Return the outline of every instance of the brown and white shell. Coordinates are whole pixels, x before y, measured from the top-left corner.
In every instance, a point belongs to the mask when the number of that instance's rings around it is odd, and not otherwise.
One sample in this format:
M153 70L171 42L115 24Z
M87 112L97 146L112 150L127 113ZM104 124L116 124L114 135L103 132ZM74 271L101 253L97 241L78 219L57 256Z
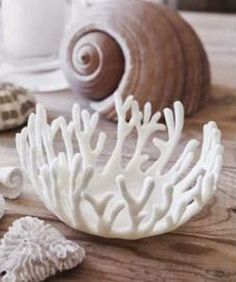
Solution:
M28 217L24 217L14 222L1 241L0 248L0 272L2 277L1 282L20 282L43 281L50 276L56 274L56 272L66 270L73 268L82 262L85 256L85 251L77 244L64 238L60 232L56 229L43 221L36 218Z
M210 71L207 56L202 44L197 35L185 20L176 12L163 5L158 4L156 0L147 1L143 0L108 0L99 2L95 0L95 4L78 13L77 19L73 19L73 24L66 34L61 49L62 66L66 77L74 91L87 97L94 102L90 103L95 110L102 113L111 120L115 117L113 93L117 92L124 98L132 94L142 107L146 101L151 101L154 112L170 105L177 100L183 101L187 115L194 113L207 101L210 89Z
M22 170L16 167L1 167L0 170L0 193L4 198L9 199L15 199L20 196L24 182L24 179Z
M0 85L0 130L6 130L14 128L24 124L27 120L29 115L35 110L35 106L36 102L31 93L27 90L21 87L18 87L10 83L6 83L2 82Z
M5 209L4 210L5 201L2 195L0 193L0 221L4 215Z

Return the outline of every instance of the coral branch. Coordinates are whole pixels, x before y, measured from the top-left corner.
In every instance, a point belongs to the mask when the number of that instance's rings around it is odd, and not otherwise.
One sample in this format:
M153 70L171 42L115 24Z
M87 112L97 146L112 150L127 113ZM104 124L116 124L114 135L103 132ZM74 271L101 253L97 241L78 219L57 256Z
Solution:
M85 199L90 203L94 210L97 216L98 220L97 229L98 229L98 233L102 234L107 232L111 232L111 229L114 224L115 221L119 214L124 208L125 207L124 203L119 202L112 208L110 218L106 218L105 214L107 209L107 207L111 200L116 196L115 193L109 193L103 194L103 198L99 200L96 198L92 196L87 193L84 194L84 199Z
M203 144L201 154L199 159L193 167L184 178L179 181L175 186L176 190L183 192L190 189L192 185L197 179L200 174L208 173L213 170L214 166L216 166L215 177L217 177L219 170L219 166L222 162L223 148L220 144L220 139L219 132L217 128L215 123L211 122L204 126L203 140Z
M140 214L150 198L153 191L155 187L155 182L153 178L149 177L144 180L144 183L141 194L140 194L139 198L136 198L132 196L126 184L125 179L123 175L119 175L116 179L117 184L119 188L120 192L127 204L130 215L131 222L132 226L132 230L136 230L137 229L140 222Z
M174 105L174 113L168 108L164 110L164 114L167 126L168 132L168 141L164 141L160 139L156 138L152 140L154 144L160 152L160 156L158 160L148 169L147 174L149 175L158 176L162 175L164 170L170 159L174 151L176 146L180 140L183 127L184 123L184 112L183 105L179 102L175 102Z
M126 168L127 171L131 171L134 173L139 170L142 165L149 157L150 156L144 155L143 157L142 152L149 138L156 132L165 130L165 126L163 124L159 123L159 121L161 117L161 113L158 112L152 116L151 117L152 109L151 105L152 104L148 103L145 104L143 113L141 113L138 104L135 100L132 105L132 123L133 123L138 135L137 142L134 154L132 158L128 164Z
M130 119L130 121L127 121L128 115L131 109L133 101L133 96L129 96L122 104L122 99L120 95L116 93L115 98L115 100L116 110L118 118L117 131L117 139L115 147L111 156L106 165L104 169L104 174L106 174L111 171L117 171L121 172L122 170L121 164L122 156L122 151L124 142L127 137L131 132L134 126L133 123L133 119Z
M84 163L85 166L95 166L95 165L97 158L103 149L105 144L106 136L104 133L100 133L98 139L98 140L94 150L91 145L92 138L94 134L99 120L99 116L97 112L92 115L86 110L81 111L79 105L75 104L77 105L74 105L72 115L75 133L75 134L79 147ZM83 130L82 128L83 125Z
M151 214L149 219L146 219L145 223L141 225L141 229L140 230L145 234L152 232L156 224L164 218L165 218L169 211L171 207L173 195L173 186L168 184L164 187L163 188L164 193L163 196L162 204L163 205L159 206L155 204L153 205Z
M189 141L184 150L184 151L179 158L170 169L168 172L163 175L163 180L165 181L169 181L172 185L176 184L181 177L187 172L191 164L194 159L194 155L196 151L199 146L199 142L196 140L193 140Z

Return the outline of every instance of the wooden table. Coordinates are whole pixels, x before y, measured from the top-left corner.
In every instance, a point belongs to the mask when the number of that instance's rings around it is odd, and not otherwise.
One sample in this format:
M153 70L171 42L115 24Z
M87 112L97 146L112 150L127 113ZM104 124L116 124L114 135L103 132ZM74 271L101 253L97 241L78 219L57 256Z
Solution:
M56 227L69 239L77 241L86 249L87 257L81 267L58 275L48 281L119 282L126 282L130 281L141 282L179 282L200 282L213 281L236 282L236 33L235 29L236 20L234 16L211 15L204 14L184 13L183 16L194 26L204 42L210 58L213 76L213 97L207 107L191 118L187 119L184 133L183 141L192 137L201 139L201 129L203 124L210 120L216 120L223 133L223 141L225 148L225 158L221 177L219 183L219 190L213 201L196 217L188 223L174 232L157 237L132 242L119 240L108 240L84 234L71 229L61 222L45 208L33 191L30 184L26 183L22 196L17 200L7 202L7 213L0 223L0 236L4 234L13 221L25 215L37 216ZM51 119L61 114L69 118L72 103L79 100L67 91L62 93L38 94L36 99L48 108ZM19 164L15 148L14 138L16 131L0 134L0 153L1 157L0 164L3 166ZM100 124L100 128L109 132L109 136L114 140L116 125L103 120Z

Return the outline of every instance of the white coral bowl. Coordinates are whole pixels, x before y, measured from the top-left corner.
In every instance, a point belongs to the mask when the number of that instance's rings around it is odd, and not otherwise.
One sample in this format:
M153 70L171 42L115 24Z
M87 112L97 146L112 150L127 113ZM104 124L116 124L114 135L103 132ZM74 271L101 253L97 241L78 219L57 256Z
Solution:
M170 165L170 160L180 140L184 122L184 112L183 105L179 102L175 102L173 111L168 108L163 111L167 126L160 123L161 113L151 114L151 106L148 102L141 112L137 103L131 95L123 103L120 95L115 95L115 102L118 119L117 132L117 140L110 158L102 168L98 167L96 163L104 149L106 137L105 133L100 133L95 146L91 146L99 119L97 112L91 115L85 110L81 111L78 105L73 106L72 121L68 124L62 116L48 124L45 108L38 105L36 113L30 116L28 124L16 138L16 143L22 166L27 173L36 191L48 209L71 227L88 233L110 238L136 239L165 233L175 229L201 211L217 190L216 186L222 164L223 148L221 144L221 134L214 122L210 122L204 126L203 135L203 142L200 154L198 148L200 144L197 140L190 140L181 154L174 163ZM151 163L147 169L142 168L150 156L142 152L149 138L161 131L167 131L168 139L164 140L156 136L153 142L160 154L157 160ZM137 143L133 155L126 165L122 165L123 145L128 136L134 129L137 134ZM55 138L59 133L62 137L64 147L61 152L55 152ZM131 117L128 122L126 117L131 111Z

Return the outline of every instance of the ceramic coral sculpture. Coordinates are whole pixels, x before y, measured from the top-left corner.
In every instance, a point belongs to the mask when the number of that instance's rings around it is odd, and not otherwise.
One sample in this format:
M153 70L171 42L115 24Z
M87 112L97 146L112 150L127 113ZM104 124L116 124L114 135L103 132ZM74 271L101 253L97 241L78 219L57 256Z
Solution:
M118 119L117 132L117 139L113 152L103 167L97 167L97 161L105 148L106 140L106 134L100 133L96 142L92 143L98 122L98 113L91 114L86 110L81 111L78 105L74 106L71 120L68 124L62 116L48 124L46 110L38 105L36 113L30 116L28 124L16 138L16 143L21 162L29 177L36 191L49 210L70 226L81 231L106 237L129 239L136 239L160 234L174 230L202 210L215 193L217 189L217 182L222 162L223 149L221 143L221 134L214 121L206 124L203 131L203 143L199 154L200 143L196 140L190 140L177 160L171 166L169 162L180 141L184 122L184 107L179 101L174 104L174 111L167 107L164 111L166 126L159 122L162 115L158 112L152 116L151 103L146 103L142 113L137 102L130 95L123 103L120 96L116 95L115 100ZM133 155L126 165L123 164L123 147L129 134L135 130L137 134L137 141ZM151 160L149 155L143 153L147 140L154 135L153 143L160 155L155 161ZM64 148L57 152L55 146L55 137L62 136ZM167 131L168 139L162 139L158 134ZM131 119L127 122L127 115L131 111ZM143 166L148 160L149 165L145 170Z
M18 87L10 83L6 83L2 82L0 85L0 130L6 130L14 128L19 126L25 123L30 113L32 113L35 109L35 101L31 93L22 87Z
M157 1L133 0L108 0L106 1L95 1L94 5L80 12L78 16L74 18L72 27L67 32L62 44L61 55L64 72L71 86L76 93L82 94L92 100L91 106L97 111L104 114L108 119L114 119L115 114L114 105L114 93L119 92L124 99L131 93L143 108L146 101L151 102L154 112L170 105L176 100L182 101L185 107L185 111L188 115L199 109L208 99L210 83L210 74L208 60L204 49L198 37L191 27L174 11L165 6L159 5Z
M79 245L74 242L67 240L58 230L51 226L36 218L27 217L16 220L1 240L0 245L0 272L2 277L1 282L20 282L43 281L49 277L59 272L73 268L82 262L85 256L85 252Z

